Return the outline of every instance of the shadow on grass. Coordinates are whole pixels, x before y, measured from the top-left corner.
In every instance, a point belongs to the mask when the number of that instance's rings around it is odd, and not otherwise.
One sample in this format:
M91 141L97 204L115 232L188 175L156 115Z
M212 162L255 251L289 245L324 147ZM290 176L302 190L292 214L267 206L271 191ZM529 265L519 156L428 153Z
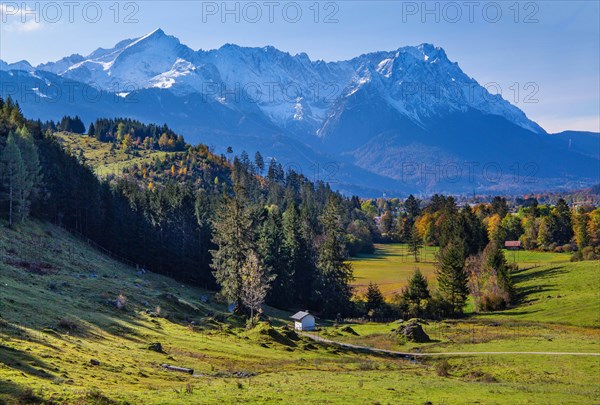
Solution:
M561 274L565 272L564 267L560 266L543 268L531 271L531 269L525 270L520 270L512 274L512 279L516 286L517 285L534 280L548 280L553 276ZM547 284L542 284L520 287L516 287L516 298L518 303L521 304L536 301L530 297L534 294L555 291L558 289L556 285L545 283Z
M538 279L560 274L565 273L564 266L556 266L554 267L536 268L536 270L528 269L521 269L517 271L512 273L514 282L519 283L526 282L533 279Z
M31 405L44 403L43 399L36 395L31 388L9 381L1 381L0 386L0 404L26 404Z
M17 370L27 375L47 379L52 379L56 377L43 369L48 368L47 364L40 360L25 352L8 347L0 345L0 362L12 369Z

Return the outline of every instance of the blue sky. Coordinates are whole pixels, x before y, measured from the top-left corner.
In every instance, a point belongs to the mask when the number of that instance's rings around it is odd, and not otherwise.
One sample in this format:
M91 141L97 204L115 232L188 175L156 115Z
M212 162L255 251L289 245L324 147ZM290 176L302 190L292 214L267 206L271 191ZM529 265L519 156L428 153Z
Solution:
M114 1L82 2L26 2L26 11L20 2L0 1L0 59L10 62L25 59L35 64L58 59L72 53L88 54L98 47L109 48L122 39L141 36L159 27L194 49L212 49L228 43L250 46L271 45L291 53L305 52L313 59L338 60L377 50L387 50L428 42L444 48L450 59L457 62L465 72L483 84L497 82L505 98L525 111L527 115L551 132L569 129L600 131L600 2L596 1L415 1L266 1L228 2L224 8L222 1L152 1L120 2L116 8Z

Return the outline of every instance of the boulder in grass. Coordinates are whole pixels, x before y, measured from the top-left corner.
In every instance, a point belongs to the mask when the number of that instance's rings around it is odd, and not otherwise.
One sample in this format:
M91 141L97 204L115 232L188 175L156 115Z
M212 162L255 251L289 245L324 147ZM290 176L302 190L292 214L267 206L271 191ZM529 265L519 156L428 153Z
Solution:
M161 343L155 342L157 343L153 343L148 346L148 350L154 351L159 353L163 353L163 349Z
M408 341L419 343L425 343L431 341L430 337L426 334L421 325L417 319L412 319L402 323L394 332L397 335L404 337Z

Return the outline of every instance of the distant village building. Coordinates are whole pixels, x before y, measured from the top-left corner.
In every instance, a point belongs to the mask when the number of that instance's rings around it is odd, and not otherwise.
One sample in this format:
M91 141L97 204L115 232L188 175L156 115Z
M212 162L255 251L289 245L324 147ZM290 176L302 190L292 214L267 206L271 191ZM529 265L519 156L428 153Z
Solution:
M311 331L315 329L315 317L307 311L300 311L290 317L295 321L294 329L301 331Z
M520 250L521 248L521 242L519 241L505 241L504 245L505 249L510 250Z

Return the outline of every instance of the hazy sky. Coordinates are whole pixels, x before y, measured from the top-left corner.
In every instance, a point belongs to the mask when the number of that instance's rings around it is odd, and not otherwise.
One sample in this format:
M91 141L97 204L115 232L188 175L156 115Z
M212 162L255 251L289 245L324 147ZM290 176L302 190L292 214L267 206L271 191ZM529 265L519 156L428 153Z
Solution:
M35 65L75 53L86 55L99 47L109 48L122 39L138 37L159 27L193 49L212 49L228 43L250 46L272 45L291 54L305 52L313 59L338 60L377 50L387 50L427 42L443 47L451 60L458 62L463 70L482 84L496 82L505 98L525 111L529 117L551 132L569 129L600 131L600 1L400 1L244 1L240 2L204 1L96 1L55 1L23 2L0 1L0 59L10 62L25 59Z

